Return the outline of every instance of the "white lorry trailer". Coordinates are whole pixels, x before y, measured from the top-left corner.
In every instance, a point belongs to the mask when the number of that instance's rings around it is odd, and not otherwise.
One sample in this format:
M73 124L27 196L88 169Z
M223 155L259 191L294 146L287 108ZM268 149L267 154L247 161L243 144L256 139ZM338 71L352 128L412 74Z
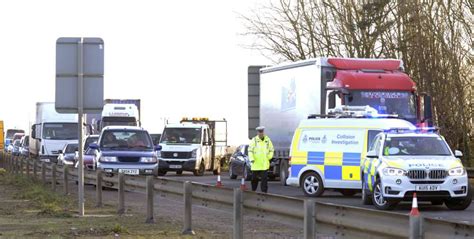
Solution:
M35 123L32 127L29 147L30 155L37 158L41 161L46 162L51 162L56 163L59 152L58 151L62 150L67 143L78 143L78 114L61 114L56 111L54 102L38 102L36 105L36 118Z

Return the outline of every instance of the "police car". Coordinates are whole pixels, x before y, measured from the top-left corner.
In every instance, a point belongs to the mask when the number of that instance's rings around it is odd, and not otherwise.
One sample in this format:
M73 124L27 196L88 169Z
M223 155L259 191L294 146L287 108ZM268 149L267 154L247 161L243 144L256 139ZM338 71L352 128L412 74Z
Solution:
M433 129L419 129L395 128L383 132L377 135L370 147L361 168L363 189L362 194L362 200L365 205L373 203L376 208L384 210L393 209L401 200L411 200L415 191L419 200L430 201L435 205L445 204L451 210L463 210L470 206L472 196L466 171L458 157L462 156L461 152L457 150L453 153L443 138Z
M374 138L385 129L395 127L416 128L413 124L405 120L395 118L379 117L374 118L369 117L374 110L366 110L366 107L358 108L353 107L338 113L335 118L311 118L301 121L298 128L295 130L290 151L290 163L289 176L287 180L287 184L293 186L300 187L306 196L316 197L321 195L325 189L334 189L341 192L344 196L349 196L353 195L361 190L361 172L360 168L361 162L365 157L368 150L368 146L371 145Z

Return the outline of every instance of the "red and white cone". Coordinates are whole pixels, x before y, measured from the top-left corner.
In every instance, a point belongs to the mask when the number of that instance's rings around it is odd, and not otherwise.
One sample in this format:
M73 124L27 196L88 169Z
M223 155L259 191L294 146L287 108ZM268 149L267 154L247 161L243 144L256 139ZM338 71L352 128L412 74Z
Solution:
M246 190L245 178L241 178L241 182L240 187L241 190Z
M419 216L420 214L418 209L418 205L417 200L416 191L413 195L412 208L410 214L410 216Z
M218 187L222 187L223 185L221 181L221 177L219 174L217 177L217 182L216 186Z

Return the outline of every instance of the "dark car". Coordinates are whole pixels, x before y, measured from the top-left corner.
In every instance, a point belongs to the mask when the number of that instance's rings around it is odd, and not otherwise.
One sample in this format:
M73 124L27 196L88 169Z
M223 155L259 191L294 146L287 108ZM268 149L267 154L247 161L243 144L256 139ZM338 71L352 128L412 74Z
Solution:
M97 143L99 138L99 135L89 135L86 139L84 143L84 149L83 147L84 153L89 148L90 144L95 143Z
M28 157L29 155L29 136L27 135L25 136L23 136L21 140L20 153L21 156Z
M20 154L20 150L21 144L20 139L17 139L13 141L12 148L12 152L11 150L12 155L19 156Z
M250 180L251 178L251 163L248 156L248 145L240 145L232 155L230 158L229 169L229 175L231 179L235 179L239 176L243 176L246 180Z
M59 165L75 165L76 158L76 153L78 150L78 143L69 143L68 145L67 143L63 149L59 151L58 162Z
M97 166L97 158L98 150L96 149L88 148L85 152L83 156L83 160L84 168L91 170L95 170ZM76 155L76 161L75 166L77 169L78 165L78 159Z

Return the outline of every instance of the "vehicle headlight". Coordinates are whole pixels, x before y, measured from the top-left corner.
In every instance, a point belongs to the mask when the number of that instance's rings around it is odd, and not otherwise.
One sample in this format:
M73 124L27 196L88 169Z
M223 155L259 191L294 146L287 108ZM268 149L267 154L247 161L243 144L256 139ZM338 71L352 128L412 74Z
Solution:
M406 175L406 171L402 169L389 167L384 169L383 170L384 175L389 176L402 176Z
M459 167L451 169L449 171L449 176L460 176L465 174L465 171L463 167Z
M104 156L100 158L100 161L103 162L117 162L117 157L113 156Z
M145 163L155 163L157 162L157 158L153 157L141 157L140 162Z
M157 151L156 152L156 157L161 158L161 150Z
M191 158L196 158L197 156L197 150L199 149L194 149L191 153Z

